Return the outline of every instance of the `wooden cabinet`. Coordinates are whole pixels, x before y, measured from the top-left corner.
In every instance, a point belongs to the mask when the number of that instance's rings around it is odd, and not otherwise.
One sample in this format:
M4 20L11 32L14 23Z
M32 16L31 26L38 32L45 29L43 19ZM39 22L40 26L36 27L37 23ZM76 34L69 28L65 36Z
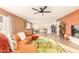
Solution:
M13 24L13 29L14 29L13 31L16 35L17 32L21 32L26 30L26 21L17 17L14 17L12 24Z

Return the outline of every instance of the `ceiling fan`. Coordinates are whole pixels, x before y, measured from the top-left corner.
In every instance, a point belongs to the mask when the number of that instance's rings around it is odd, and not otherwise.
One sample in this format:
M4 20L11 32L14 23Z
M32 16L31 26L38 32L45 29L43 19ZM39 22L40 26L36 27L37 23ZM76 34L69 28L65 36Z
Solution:
M42 6L39 10L35 8L31 8L36 11L38 12L34 13L35 14L42 13L43 16L45 12L46 13L51 13L51 11L46 11L44 10L48 7L46 6L45 5L42 9Z

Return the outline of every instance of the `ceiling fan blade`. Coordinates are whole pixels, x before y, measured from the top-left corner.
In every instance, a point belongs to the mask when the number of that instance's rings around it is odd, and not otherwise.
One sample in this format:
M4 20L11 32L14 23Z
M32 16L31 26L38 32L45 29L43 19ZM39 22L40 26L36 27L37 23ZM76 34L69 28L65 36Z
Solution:
M34 8L32 8L33 10L38 11L40 11Z
M45 5L43 9L42 7L42 11L43 11L48 7L46 6Z
M40 12L37 12L33 14L38 14Z
M45 13L51 13L51 11L42 11Z

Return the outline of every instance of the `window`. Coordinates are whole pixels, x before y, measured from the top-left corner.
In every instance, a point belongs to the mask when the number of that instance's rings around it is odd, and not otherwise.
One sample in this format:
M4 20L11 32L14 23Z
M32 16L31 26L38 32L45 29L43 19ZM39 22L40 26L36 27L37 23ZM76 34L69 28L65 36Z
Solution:
M72 32L71 30L72 36L79 38L79 25L73 25L71 26Z

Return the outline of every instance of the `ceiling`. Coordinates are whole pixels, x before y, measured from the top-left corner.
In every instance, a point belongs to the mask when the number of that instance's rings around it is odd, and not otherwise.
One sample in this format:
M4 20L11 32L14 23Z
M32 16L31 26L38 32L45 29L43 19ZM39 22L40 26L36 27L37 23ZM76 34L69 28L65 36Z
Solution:
M39 9L40 7L44 7L42 6L0 6L2 8L14 14L24 18L29 21L34 23L38 23L41 24L39 23L45 24L49 24L53 23L59 18L68 14L69 13L70 13L79 8L79 6L47 6L49 7L45 10L49 10L52 12L48 14L45 13L43 16L40 14L33 14L33 13L37 12L31 9L34 8Z

